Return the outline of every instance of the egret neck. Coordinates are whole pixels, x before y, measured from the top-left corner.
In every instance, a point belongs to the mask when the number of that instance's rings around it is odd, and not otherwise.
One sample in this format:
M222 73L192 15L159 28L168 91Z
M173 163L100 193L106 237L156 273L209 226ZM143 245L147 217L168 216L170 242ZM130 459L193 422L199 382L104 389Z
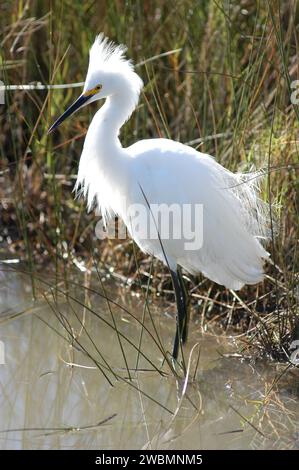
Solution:
M128 163L129 155L123 148L119 139L120 128L128 120L135 108L139 97L139 92L128 87L111 96L107 97L105 103L96 113L91 122L86 138L80 162L76 190L80 185L83 189L83 193L88 197L88 204L91 209L95 198L105 218L113 213L120 215L125 209L124 205L126 202L123 194L120 193L120 188L126 188L131 166Z
M88 141L88 134L91 133L97 139L100 151L98 155L104 168L111 165L115 170L115 160L124 157L124 152L120 152L122 146L118 136L122 126L130 117L136 106L139 94L132 99L132 90L128 90L127 94L120 92L107 98L103 106L96 113L91 123L87 136Z

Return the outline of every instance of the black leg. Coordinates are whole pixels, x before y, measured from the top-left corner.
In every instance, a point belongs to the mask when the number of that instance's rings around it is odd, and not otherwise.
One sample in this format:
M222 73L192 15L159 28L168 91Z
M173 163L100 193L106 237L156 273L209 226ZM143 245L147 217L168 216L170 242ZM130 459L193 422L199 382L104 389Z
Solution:
M185 308L185 319L182 332L182 340L183 344L185 344L187 340L188 335L188 331L190 315L190 299L188 295L180 268L178 268L178 277L182 293L183 293L183 300Z
M182 289L178 273L174 271L171 271L171 274L174 288L177 307L177 323L176 332L173 349L173 353L172 355L175 360L178 356L179 347L181 342L185 323L186 323L186 307L184 297L185 295Z

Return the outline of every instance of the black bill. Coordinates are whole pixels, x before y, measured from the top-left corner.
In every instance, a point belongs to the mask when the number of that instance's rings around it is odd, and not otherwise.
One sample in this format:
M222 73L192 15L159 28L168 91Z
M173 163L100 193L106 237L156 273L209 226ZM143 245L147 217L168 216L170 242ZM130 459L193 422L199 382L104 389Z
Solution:
M86 96L83 94L79 96L79 97L60 117L56 120L50 128L49 127L48 134L49 134L59 126L66 118L70 116L74 113L85 104L90 98L90 96Z

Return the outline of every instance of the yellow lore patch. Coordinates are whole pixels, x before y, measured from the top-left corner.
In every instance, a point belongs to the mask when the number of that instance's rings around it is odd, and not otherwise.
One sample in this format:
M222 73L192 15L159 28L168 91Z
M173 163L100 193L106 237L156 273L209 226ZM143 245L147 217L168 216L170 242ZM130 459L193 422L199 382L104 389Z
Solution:
M96 94L101 90L102 86L100 83L99 85L98 85L92 89L85 92L84 95L86 97L92 96Z

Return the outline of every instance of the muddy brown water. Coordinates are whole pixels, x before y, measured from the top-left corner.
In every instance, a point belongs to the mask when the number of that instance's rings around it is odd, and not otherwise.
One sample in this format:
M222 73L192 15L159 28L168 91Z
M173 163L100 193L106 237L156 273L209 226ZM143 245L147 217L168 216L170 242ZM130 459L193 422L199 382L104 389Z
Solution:
M183 379L176 379L169 365L163 361L162 349L171 350L175 323L169 309L164 306L150 306L152 317L144 306L144 299L133 298L129 291L114 287L110 280L105 290L112 299L126 308L140 321L144 318L144 323L150 334L127 312L94 293L81 293L79 287L73 288L69 297L43 286L44 291L37 287L37 300L32 300L32 286L27 276L5 269L0 271L0 449L273 449L299 449L299 385L298 370L287 370L277 382L278 377L285 371L286 365L259 363L254 364L236 357L225 357L226 353L238 352L238 345L234 339L201 333L199 325L192 323L190 330L190 339L185 354L186 364L190 366L188 386ZM155 342L156 332L161 340L160 348ZM78 275L77 284L83 283Z

